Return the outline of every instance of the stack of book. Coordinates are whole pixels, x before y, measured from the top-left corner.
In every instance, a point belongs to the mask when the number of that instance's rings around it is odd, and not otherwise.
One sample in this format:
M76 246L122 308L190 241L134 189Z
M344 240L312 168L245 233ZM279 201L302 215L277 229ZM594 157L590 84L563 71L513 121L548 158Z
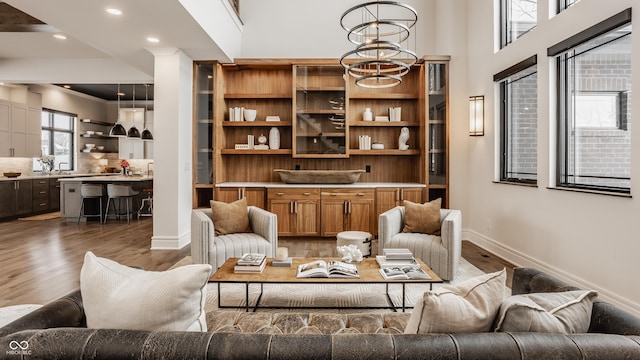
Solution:
M418 266L418 264L414 257L412 253L409 249L399 248L390 248L386 249L383 249L383 255L376 256L376 260L381 268L396 267L401 266L405 266L409 265Z
M261 273L266 265L266 255L258 253L246 253L239 259L234 267L234 272L239 273Z

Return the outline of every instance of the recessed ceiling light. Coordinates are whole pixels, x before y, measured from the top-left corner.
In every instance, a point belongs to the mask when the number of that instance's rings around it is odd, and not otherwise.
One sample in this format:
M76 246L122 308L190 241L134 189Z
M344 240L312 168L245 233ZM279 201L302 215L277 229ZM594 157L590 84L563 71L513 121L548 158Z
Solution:
M68 38L65 35L61 34L55 34L52 36L58 39L65 40Z
M122 15L122 11L118 9L112 8L107 8L106 11L107 12L110 14L115 15Z
M115 95L119 96L123 96L126 94L122 92L119 92Z
M154 37L147 37L147 41L154 43L158 43L160 40Z
M69 85L64 85L63 87L67 89L70 89L72 87Z

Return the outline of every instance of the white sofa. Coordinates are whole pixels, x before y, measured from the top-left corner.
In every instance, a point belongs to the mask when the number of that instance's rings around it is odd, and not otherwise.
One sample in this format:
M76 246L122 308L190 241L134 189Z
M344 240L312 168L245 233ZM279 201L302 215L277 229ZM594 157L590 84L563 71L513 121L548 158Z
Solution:
M384 248L407 248L411 250L416 258L423 260L434 272L444 280L454 280L458 265L461 255L461 230L462 216L460 210L440 209L441 232L440 236L417 233L402 233L405 222L405 206L398 206L383 213L379 217L379 244L378 248L381 255Z
M191 223L191 251L193 263L211 264L214 271L220 267L228 258L239 257L248 252L263 253L269 258L274 256L277 245L277 218L275 214L254 206L249 206L248 210L250 226L253 232L249 233L235 233L216 236L212 216L212 210L208 208L196 209L192 210Z

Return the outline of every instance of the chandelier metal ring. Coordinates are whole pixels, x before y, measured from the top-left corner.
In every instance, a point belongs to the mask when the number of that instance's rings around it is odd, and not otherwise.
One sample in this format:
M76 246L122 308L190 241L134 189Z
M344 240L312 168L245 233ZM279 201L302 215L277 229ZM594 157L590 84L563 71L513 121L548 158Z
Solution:
M357 86L368 88L387 88L396 86L402 83L402 77L398 76L386 74L381 74L377 75L368 75L359 77L354 80Z
M350 76L357 77L374 74L385 74L399 76L405 76L410 70L410 66L402 62L394 60L370 60L352 64L347 68L347 72Z
M357 25L350 30L347 35L348 40L354 44L359 45L367 42L367 39L373 39L392 38L400 42L407 40L410 35L410 27L398 21L381 20L379 21L373 21L367 22ZM362 37L362 41L358 39Z
M343 13L340 19L340 24L343 29L348 32L355 26L359 25L359 22L353 26L348 26L344 23L348 21L347 17L352 14L358 19L358 10L364 11L376 17L379 21L386 20L400 20L405 21L409 24L408 27L411 28L417 23L417 11L412 7L406 4L394 1L373 1L354 6ZM385 19L381 19L368 7L376 7L378 11L374 12L379 14L379 8L382 4L383 8L387 6L403 10L408 16L405 18Z

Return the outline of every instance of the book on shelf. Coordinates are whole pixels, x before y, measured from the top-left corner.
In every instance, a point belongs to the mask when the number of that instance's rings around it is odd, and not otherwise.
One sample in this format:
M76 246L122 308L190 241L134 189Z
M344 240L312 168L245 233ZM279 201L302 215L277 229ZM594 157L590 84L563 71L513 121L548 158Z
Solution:
M388 259L383 255L376 255L376 261L380 268L396 267L401 266L419 266L418 262L417 262L413 256L409 259Z
M314 277L337 278L359 278L359 274L356 266L355 265L339 261L331 261L317 260L311 262L299 265L297 272L297 278L310 278Z
M384 249L383 250L383 254L386 258L387 260L404 259L413 259L413 255L411 251L409 249L403 248L386 248Z
M379 270L385 280L408 280L429 279L431 278L423 269L418 266L408 265L406 266L400 266L383 268L379 269Z

